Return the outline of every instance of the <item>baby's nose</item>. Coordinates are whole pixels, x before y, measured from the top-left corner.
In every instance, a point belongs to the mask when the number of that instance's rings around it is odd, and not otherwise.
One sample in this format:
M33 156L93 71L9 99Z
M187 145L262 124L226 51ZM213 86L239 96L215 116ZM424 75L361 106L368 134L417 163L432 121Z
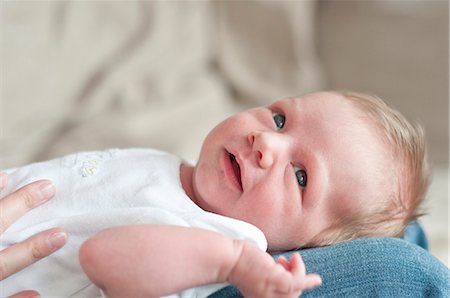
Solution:
M248 140L251 146L252 146L252 150L256 156L257 164L262 168L267 168L271 167L275 160L275 158L278 153L277 144L277 137L274 133L270 132L251 132L248 136Z

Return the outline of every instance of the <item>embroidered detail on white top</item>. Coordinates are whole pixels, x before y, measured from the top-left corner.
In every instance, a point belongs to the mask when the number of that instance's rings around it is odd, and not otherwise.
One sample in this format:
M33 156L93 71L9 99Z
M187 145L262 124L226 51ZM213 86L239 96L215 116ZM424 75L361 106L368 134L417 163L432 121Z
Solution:
M92 159L84 161L80 170L80 175L81 173L82 177L86 177L95 175L98 171L99 170L100 160L98 159Z

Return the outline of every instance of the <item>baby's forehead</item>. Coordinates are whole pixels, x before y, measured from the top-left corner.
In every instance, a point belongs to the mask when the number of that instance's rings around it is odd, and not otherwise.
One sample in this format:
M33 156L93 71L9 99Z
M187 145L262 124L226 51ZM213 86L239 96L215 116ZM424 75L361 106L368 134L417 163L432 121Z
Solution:
M322 92L317 92L309 93L301 95L293 96L287 96L289 97L278 99L281 100L295 100L293 101L302 100L314 100L318 101L325 100L329 100L333 101L346 99L346 97L342 94L338 92L332 91L320 91Z
M329 91L325 91L321 92L309 93L304 95L296 96L292 96L278 99L273 102L272 105L284 104L297 105L302 105L303 108L308 108L308 107L312 108L318 106L347 104L351 101L343 95L337 92Z
M374 117L368 116L368 112L363 106L339 93L335 92L318 92L299 96L289 97L275 101L272 106L274 110L284 111L288 117L287 121L293 122L297 125L306 125L315 138L325 138L332 137L337 134L350 133L351 137L350 140L357 142L360 139L367 143L376 144L389 149L383 133ZM349 147L353 144L347 144Z
M340 122L341 125L363 125L365 126L371 122L365 115L365 111L354 102L343 95L335 92L317 92L299 96L289 97L277 100L271 106L272 108L281 110L288 113L291 118L306 117L320 125L323 122L331 122L334 120Z

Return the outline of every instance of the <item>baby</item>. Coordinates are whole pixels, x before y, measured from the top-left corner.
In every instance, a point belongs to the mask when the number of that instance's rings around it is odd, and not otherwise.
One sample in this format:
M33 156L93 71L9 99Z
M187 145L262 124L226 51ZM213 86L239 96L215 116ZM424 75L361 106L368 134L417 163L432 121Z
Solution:
M182 296L207 296L228 282L237 286L246 297L296 297L303 291L319 285L321 281L319 276L306 273L300 255L294 254L290 261L283 258L274 261L265 251L283 251L297 248L327 245L360 237L401 235L407 223L416 218L428 184L425 144L422 130L409 124L402 115L388 107L380 99L357 93L322 92L278 101L268 107L255 108L228 118L213 129L204 141L197 164L192 167L172 155L152 150L135 149L80 153L54 160L7 171L11 179L8 191L40 178L50 178L60 191L54 200L32 211L2 234L2 246L7 247L49 227L63 226L70 236L68 244L60 251L2 282L3 294L9 295L23 288L37 289L43 295L91 297L100 295L100 287L108 297L160 296L178 293Z

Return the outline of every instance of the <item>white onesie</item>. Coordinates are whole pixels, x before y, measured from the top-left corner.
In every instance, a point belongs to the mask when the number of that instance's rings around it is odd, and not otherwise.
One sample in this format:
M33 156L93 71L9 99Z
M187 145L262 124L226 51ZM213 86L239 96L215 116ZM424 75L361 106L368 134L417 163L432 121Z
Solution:
M83 152L66 156L62 158L8 170L8 186L0 194L0 198L26 184L39 179L50 179L58 190L56 196L48 202L30 211L11 226L1 237L0 249L4 249L41 231L55 227L64 227L69 235L67 244L57 252L0 282L1 296L5 297L25 289L33 289L39 291L42 297L100 297L100 290L90 282L79 264L78 251L81 244L89 237L104 229L114 226L133 224L163 224L202 228L222 233L234 239L245 239L255 244L262 250L266 250L267 242L262 232L254 226L244 222L204 211L199 207L185 194L180 181L180 169L181 161L178 157L159 151L147 149L132 149L122 150L114 149L109 151L93 152ZM190 289L178 294L182 297L204 297L225 285L211 285Z

